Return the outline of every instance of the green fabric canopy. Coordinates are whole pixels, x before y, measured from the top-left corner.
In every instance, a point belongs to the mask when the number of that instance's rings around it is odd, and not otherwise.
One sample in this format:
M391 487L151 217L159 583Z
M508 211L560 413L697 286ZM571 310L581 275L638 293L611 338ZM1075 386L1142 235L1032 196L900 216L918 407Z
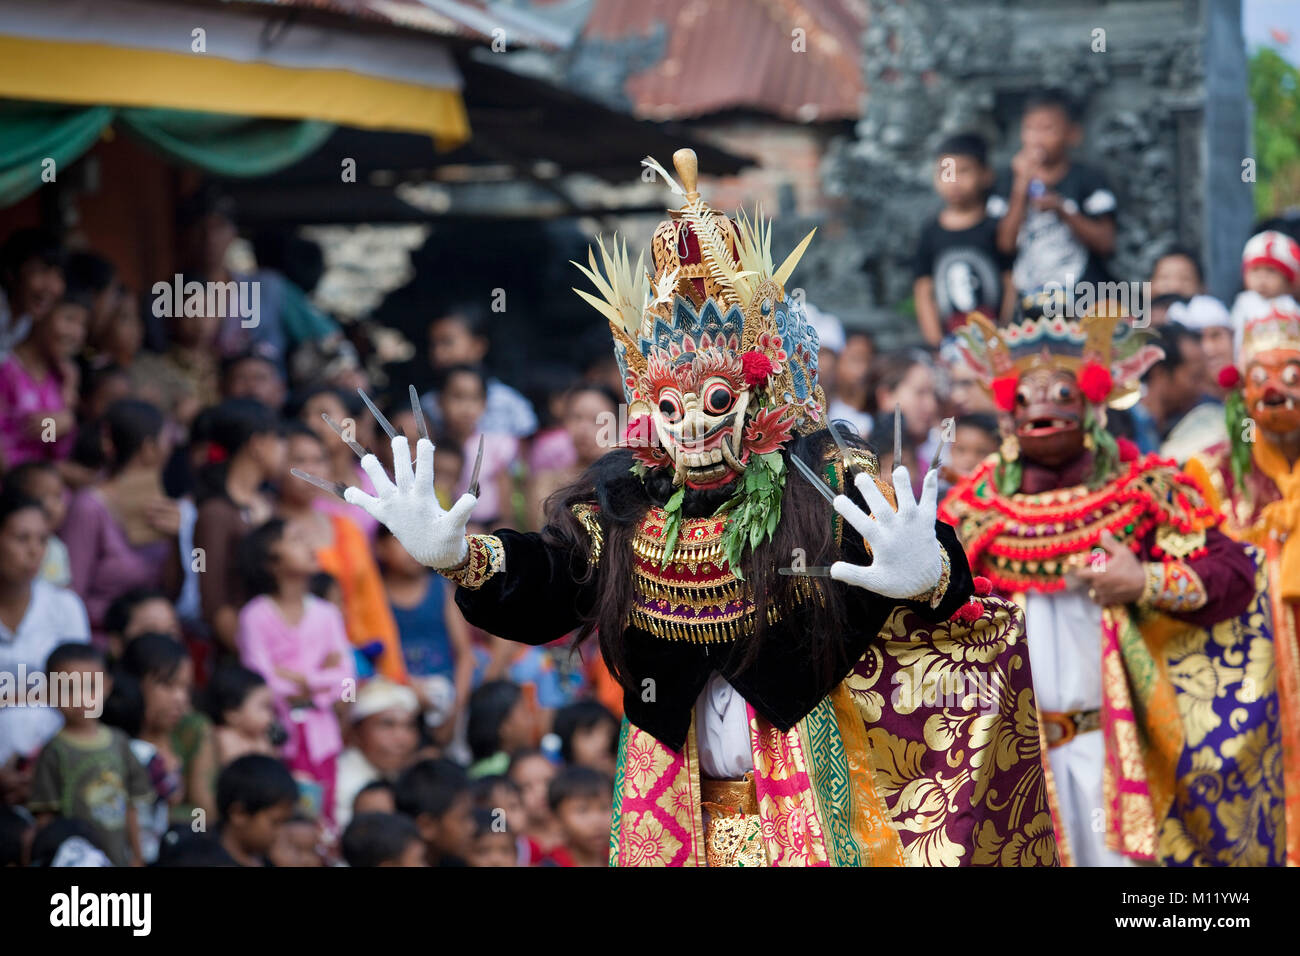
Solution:
M275 120L205 112L147 108L118 108L102 106L73 106L0 100L0 207L12 205L38 189L48 178L46 160L54 160L56 173L88 151L107 127L115 124L172 159L223 177L245 178L266 175L295 163L320 147L336 128L333 124L315 120Z

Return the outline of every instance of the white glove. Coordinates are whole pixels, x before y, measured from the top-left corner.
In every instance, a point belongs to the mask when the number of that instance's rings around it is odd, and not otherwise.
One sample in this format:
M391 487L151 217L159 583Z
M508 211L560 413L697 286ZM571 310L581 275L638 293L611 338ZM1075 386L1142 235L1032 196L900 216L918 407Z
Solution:
M854 482L872 513L868 515L844 494L836 495L834 507L865 540L872 552L873 564L861 567L841 560L831 566L831 578L895 599L909 599L924 594L939 582L942 572L941 548L936 533L938 469L932 470L925 476L920 503L914 497L907 468L900 466L892 474L899 510L893 509L870 475L860 471Z
M469 553L465 532L470 513L477 502L476 497L468 493L462 495L449 510L442 510L434 491L433 444L427 439L418 439L414 473L412 469L408 438L400 435L392 440L392 447L396 484L389 479L378 459L371 453L361 459L361 466L374 484L378 497L369 495L356 487L347 487L344 496L346 501L363 509L387 527L416 561L435 569L451 568L463 562Z

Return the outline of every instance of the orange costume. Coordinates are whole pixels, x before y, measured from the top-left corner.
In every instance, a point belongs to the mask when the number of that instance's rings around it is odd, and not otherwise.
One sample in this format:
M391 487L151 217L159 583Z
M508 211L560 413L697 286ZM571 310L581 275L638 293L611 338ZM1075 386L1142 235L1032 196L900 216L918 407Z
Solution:
M348 638L354 647L362 647L378 640L384 647L375 663L376 671L389 679L403 683L409 682L400 644L397 626L389 605L381 576L370 549L370 543L358 526L348 519L339 515L329 515L334 537L332 545L316 552L322 570L332 575L339 583L342 599L342 609Z
M1287 864L1300 866L1300 644L1297 640L1297 604L1300 600L1300 451L1291 437L1300 431L1300 311L1276 305L1266 315L1246 321L1238 356L1245 376L1230 366L1221 373L1220 384L1230 389L1227 405L1229 442L1188 463L1186 472L1204 487L1211 502L1221 511L1224 532L1255 545L1263 551L1268 571L1275 636L1277 683L1283 733L1283 766L1288 834Z

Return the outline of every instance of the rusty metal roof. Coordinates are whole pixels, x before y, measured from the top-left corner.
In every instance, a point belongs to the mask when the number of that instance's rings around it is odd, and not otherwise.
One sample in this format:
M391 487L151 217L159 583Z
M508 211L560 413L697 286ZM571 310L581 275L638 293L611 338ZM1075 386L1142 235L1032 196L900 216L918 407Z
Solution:
M596 0L584 29L584 39L607 40L650 34L661 23L667 29L665 55L646 71L630 77L625 87L638 115L653 118L697 116L729 109L754 109L801 122L840 120L859 117L864 88L860 37L867 20L866 0ZM804 52L795 52L796 29L803 29Z

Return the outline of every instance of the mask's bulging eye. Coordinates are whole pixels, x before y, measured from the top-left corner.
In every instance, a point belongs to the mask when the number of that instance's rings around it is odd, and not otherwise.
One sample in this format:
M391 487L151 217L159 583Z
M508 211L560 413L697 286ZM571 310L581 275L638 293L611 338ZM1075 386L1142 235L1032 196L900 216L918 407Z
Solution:
M659 410L669 423L675 423L681 420L683 416L683 408L681 400L675 393L667 392L661 394L658 406Z
M1267 372L1262 368L1256 365L1250 372L1250 377L1253 383L1257 385L1263 385L1267 380Z
M1052 388L1050 392L1050 397L1054 402L1062 404L1072 401L1074 394L1073 388L1069 385L1065 383L1057 383Z
M1015 398L1017 406L1022 407L1027 407L1030 403L1032 399L1029 389L1025 387L1017 388Z
M720 381L706 383L703 395L704 410L711 415L719 415L724 414L732 408L736 400L736 395L728 385Z
M1284 370L1282 374L1282 381L1288 386L1295 386L1300 380L1300 368L1289 364Z

